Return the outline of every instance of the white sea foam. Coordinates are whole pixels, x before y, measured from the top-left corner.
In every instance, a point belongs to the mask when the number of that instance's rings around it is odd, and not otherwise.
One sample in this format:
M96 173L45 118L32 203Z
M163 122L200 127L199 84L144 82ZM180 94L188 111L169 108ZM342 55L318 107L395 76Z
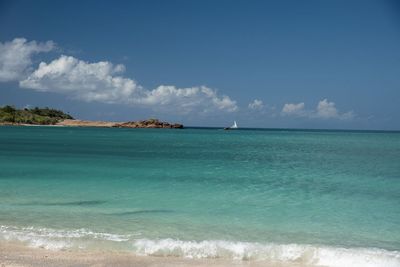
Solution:
M19 241L27 244L32 247L40 247L52 250L60 250L75 247L84 248L85 246L83 241L98 240L117 242L127 241L130 239L130 235L124 235L95 232L86 229L66 230L59 230L46 228L24 227L4 226L0 226L0 239L11 241Z
M320 247L308 245L290 244L283 245L273 244L267 244L244 242L216 241L203 241L199 242L189 241L183 241L171 239L153 240L142 239L134 241L134 248L137 253L141 255L162 256L171 256L191 258L227 258L241 260L248 260L263 261L279 263L297 263L301 265L314 266L345 267L400 267L400 251L389 251L381 249L363 248L348 248Z
M139 255L156 256L167 256L191 258L219 258L232 260L257 261L280 264L293 263L303 266L352 267L400 267L400 251L391 251L374 248L343 248L295 244L282 244L247 242L239 242L216 240L201 241L201 242L170 239L151 240L147 239L137 239L137 235L125 235L96 232L87 229L67 230L58 230L45 228L0 226L0 240L7 241L20 241L32 247L39 247L51 250L59 250L72 248L83 249L88 249L88 244L106 243L111 244L123 244L123 249L130 250Z

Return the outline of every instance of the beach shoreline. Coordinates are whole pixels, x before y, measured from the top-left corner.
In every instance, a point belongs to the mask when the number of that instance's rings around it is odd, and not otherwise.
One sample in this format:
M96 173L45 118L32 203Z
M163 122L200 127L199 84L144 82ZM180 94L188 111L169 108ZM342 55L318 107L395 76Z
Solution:
M127 266L150 267L164 267L183 266L204 267L208 266L221 267L229 266L238 267L270 267L274 266L279 267L302 267L306 265L297 264L267 263L263 261L247 261L237 260L215 259L194 259L178 257L169 257L139 256L128 252L106 251L88 251L80 250L76 251L68 250L55 251L42 248L32 248L16 242L0 242L0 267L39 267L56 266L60 267L75 266L94 266L98 267L103 266Z

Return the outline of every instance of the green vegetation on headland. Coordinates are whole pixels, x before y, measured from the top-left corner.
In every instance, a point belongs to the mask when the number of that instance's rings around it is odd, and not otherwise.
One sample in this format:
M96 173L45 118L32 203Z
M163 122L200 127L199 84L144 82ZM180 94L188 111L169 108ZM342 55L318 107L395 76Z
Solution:
M39 108L37 107L29 109L30 108L18 109L9 105L0 107L0 124L24 124L47 125L53 125L57 123L66 119L73 119L73 117L59 110L48 108L49 107L43 108Z

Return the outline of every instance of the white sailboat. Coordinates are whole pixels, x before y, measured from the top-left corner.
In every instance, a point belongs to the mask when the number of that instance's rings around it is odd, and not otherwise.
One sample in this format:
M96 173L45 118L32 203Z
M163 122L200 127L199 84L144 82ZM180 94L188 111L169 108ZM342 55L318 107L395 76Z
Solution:
M234 121L234 124L229 128L233 129L237 129L238 127L236 121Z
M231 127L227 127L223 129L225 130L238 129L238 126L235 120L233 124Z

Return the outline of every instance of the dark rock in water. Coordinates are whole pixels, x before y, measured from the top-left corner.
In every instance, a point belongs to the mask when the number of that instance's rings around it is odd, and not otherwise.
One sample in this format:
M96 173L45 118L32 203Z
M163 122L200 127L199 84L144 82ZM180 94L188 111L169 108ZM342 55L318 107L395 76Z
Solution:
M182 129L183 127L183 125L181 124L176 123L174 124L173 124L172 128L177 128Z

